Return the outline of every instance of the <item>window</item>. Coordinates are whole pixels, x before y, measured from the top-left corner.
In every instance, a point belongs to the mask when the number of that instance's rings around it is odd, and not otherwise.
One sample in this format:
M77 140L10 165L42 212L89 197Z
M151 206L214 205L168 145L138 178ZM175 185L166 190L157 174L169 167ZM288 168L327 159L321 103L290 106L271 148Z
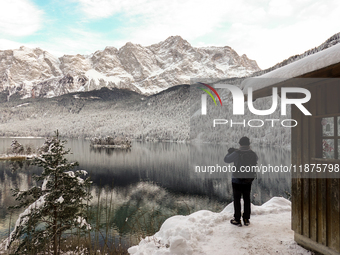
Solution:
M340 116L333 116L335 117L330 117L320 118L321 124L321 130L322 136L321 134L322 154L322 158L329 159L340 159Z

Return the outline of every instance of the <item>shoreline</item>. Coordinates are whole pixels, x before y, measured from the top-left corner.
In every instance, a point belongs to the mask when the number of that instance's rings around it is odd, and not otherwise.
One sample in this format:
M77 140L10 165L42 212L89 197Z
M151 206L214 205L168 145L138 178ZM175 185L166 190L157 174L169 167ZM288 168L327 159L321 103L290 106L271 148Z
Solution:
M8 160L13 161L22 161L30 159L29 157L31 156L23 155L0 155L0 161L4 161Z
M206 142L204 141L202 142L195 139L191 140L180 140L176 141L172 140L163 140L145 139L133 138L130 140L137 142L151 142L153 143L158 142L171 143L192 144L201 144L222 145L227 145L229 144L225 142L219 143ZM260 144L252 143L252 146L258 146L262 148L265 147L272 147L279 148L287 150L291 150L291 145L286 145L282 146L266 144ZM5 138L12 139L44 139L48 137L37 136L39 137L27 136L28 137L22 136L24 137L18 136L10 136L8 137L4 136L0 136L0 139L7 139ZM62 139L66 139L89 140L92 138L86 137L77 137L79 138L71 137L62 137ZM105 148L104 146L100 145L96 148L101 148L99 147ZM116 148L114 147L105 147L108 148Z

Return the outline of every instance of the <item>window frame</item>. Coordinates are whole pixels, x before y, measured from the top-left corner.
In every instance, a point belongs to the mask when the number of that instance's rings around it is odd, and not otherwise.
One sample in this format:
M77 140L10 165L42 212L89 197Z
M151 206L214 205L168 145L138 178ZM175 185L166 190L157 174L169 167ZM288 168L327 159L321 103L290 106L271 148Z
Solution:
M315 159L319 160L328 161L340 161L340 147L339 149L340 141L340 114L338 113L336 114L331 114L315 116L316 132L316 155ZM323 155L323 140L325 139L334 140L334 158L324 158ZM323 130L322 125L321 123L323 118L333 118L334 124L333 128L334 128L333 136L324 136L323 134Z

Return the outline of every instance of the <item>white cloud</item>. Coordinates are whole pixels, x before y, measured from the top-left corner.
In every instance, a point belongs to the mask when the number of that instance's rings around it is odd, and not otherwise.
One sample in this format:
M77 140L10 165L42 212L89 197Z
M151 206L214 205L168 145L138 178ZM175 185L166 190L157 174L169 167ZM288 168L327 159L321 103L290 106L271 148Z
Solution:
M73 28L66 27L61 28L64 34L53 35L38 42L39 38L35 40L34 44L41 48L59 56L63 54L88 54L109 46L121 47L129 41L147 46L161 41L172 35L179 35L188 41L194 46L202 46L211 45L232 47L239 54L246 54L250 58L256 60L261 68L267 68L293 55L301 53L320 44L333 34L340 32L338 27L340 4L338 0L325 0L321 1L311 0L240 0L236 1L228 0L170 0L71 0L78 2L83 13L81 26L72 23ZM26 0L8 0L0 12L7 10L6 18L0 15L0 32L15 35L29 34L39 29L43 13ZM113 31L91 33L86 30L86 24L106 17L108 22L113 22L109 19L115 15ZM10 41L0 40L0 48L10 45ZM120 39L116 40L114 31L118 31Z
M124 18L122 31L125 31L125 34L129 41L146 45L158 42L172 35L179 35L188 40L191 40L204 35L212 31L222 23L227 20L228 13L232 13L237 4L232 3L226 5L224 0L216 0L213 2L192 0L182 1L147 0L133 1L100 0L98 5L97 1L89 0L79 0L81 7L90 19L106 18L111 15L118 14L122 15Z
M338 25L338 14L340 10L339 4L334 1L328 1L315 3L309 3L302 7L295 6L292 11L292 16L285 20L277 19L268 19L267 22L273 24L279 20L278 26L265 26L261 23L248 24L242 23L234 24L228 32L222 38L228 40L228 44L232 47L240 54L246 54L250 58L255 59L261 68L268 68L283 60L288 58L293 55L300 54L319 45L335 33L340 32Z
M127 0L123 1L117 0L78 0L83 11L89 19L95 19L106 18L116 14L120 14L125 17L124 24L125 37L130 41L144 45L149 45L163 40L172 35L179 35L190 42L197 42L197 47L203 41L208 41L212 44L222 46L228 45L235 49L239 54L246 54L251 58L257 60L261 68L267 68L295 54L299 54L310 48L317 46L329 37L338 31L338 14L340 10L338 1L334 0L317 1L313 0L261 0L257 1L247 0L232 1L224 0L199 1L191 0L174 1L156 0Z
M6 35L17 36L26 36L31 34L37 31L41 27L42 19L43 12L36 7L28 0L5 0L1 2L0 15L0 32Z
M65 29L71 32L63 35L52 36L47 38L43 41L33 41L29 43L21 43L11 40L4 39L0 39L0 50L17 49L21 46L25 46L31 48L40 48L48 52L57 57L60 57L64 55L91 54L98 50L103 50L107 46L115 46L117 42L117 44L123 45L123 42L119 41L113 42L102 37L101 33L95 33L78 29L71 27Z
M291 1L289 0L271 0L269 3L269 9L268 13L271 15L276 16L280 16L287 17L291 15L293 11L293 7Z
M98 50L103 50L106 46L110 46L123 45L123 42L119 41L114 42L103 37L103 35L99 33L95 32L91 32L80 29L70 27L66 29L70 32L70 33L57 37L50 37L46 41L39 44L39 47L49 52L57 57L60 57L66 54L67 55L85 54L88 55L93 53Z
M103 18L108 17L116 13L121 12L127 12L132 10L136 10L135 6L139 6L142 4L147 4L147 0L127 0L123 1L119 0L78 0L83 10L88 16L90 18L96 19L97 18Z
M17 42L5 39L0 39L0 50L14 49L18 48L24 44L21 44Z

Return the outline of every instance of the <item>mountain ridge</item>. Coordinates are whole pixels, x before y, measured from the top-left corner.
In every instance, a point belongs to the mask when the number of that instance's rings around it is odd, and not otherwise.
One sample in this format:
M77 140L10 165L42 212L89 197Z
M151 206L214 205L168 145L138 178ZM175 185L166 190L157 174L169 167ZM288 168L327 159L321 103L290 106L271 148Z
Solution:
M52 97L76 91L89 91L103 87L114 88L122 88L148 95L156 93L175 85L190 83L190 77L215 77L219 78L244 76L260 70L255 60L251 60L245 55L239 56L230 46L220 47L208 47L196 48L179 36L171 36L165 40L146 47L128 42L119 49L108 45L104 50L99 50L89 55L65 55L59 58L39 48L33 49L23 46L18 49L0 51L0 92L7 92L8 98L15 93L19 93L23 98L32 97Z

